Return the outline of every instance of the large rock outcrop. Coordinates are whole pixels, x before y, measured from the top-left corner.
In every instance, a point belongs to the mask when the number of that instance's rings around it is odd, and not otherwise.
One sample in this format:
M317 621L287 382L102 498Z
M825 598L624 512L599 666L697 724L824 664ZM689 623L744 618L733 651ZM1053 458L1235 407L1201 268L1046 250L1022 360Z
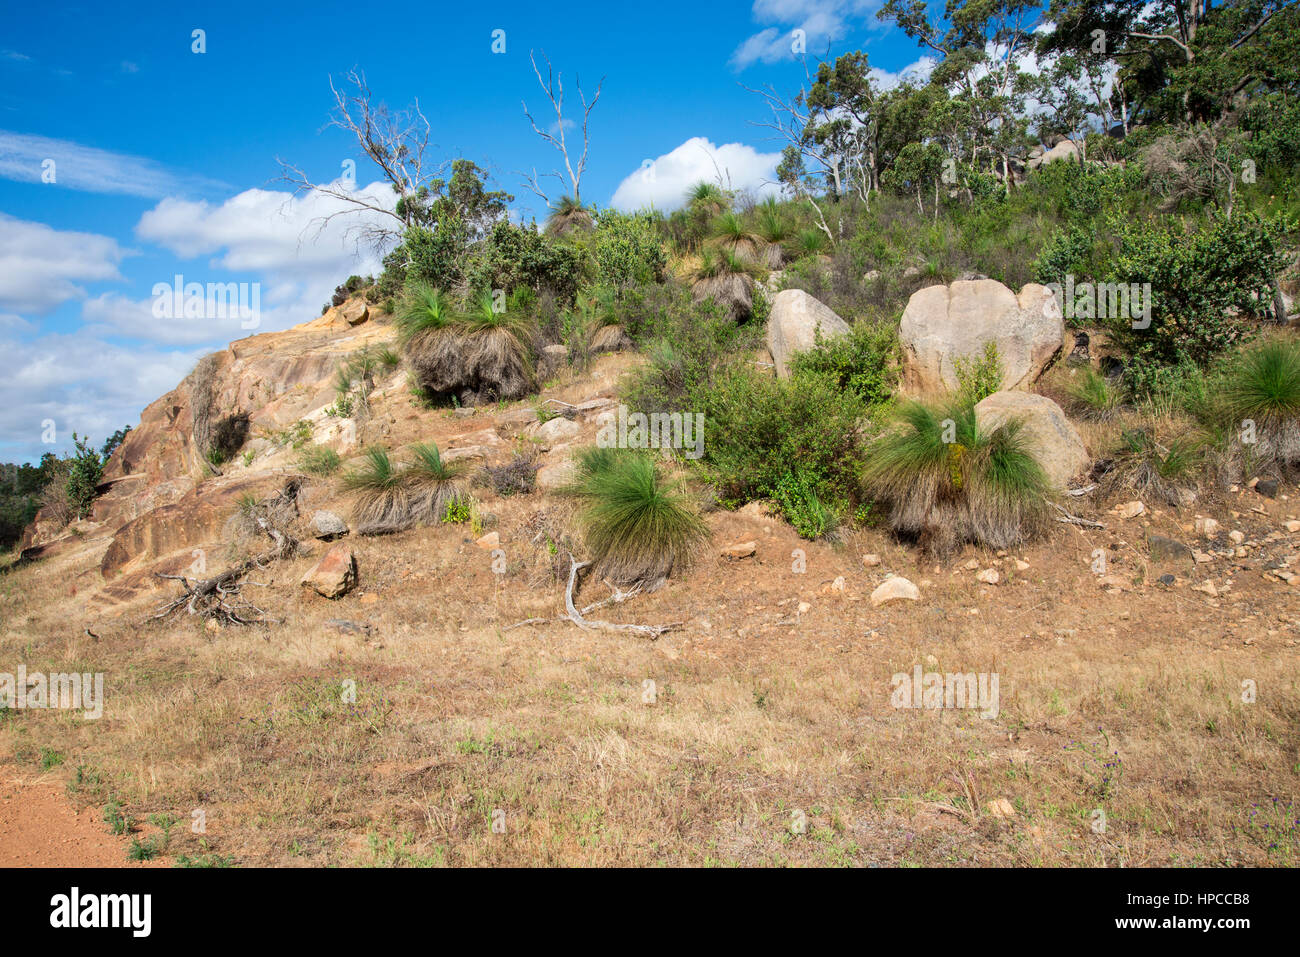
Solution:
M802 290L788 288L774 297L766 329L766 342L775 364L778 378L787 378L790 373L789 363L794 354L815 347L818 330L824 340L847 334L851 329L834 311Z
M1002 390L1026 389L1043 372L1063 346L1064 325L1059 304L1046 286L1028 283L1018 295L996 280L982 279L923 288L912 295L902 317L899 332L903 361L902 387L910 394L933 394L955 390L959 385L955 361L978 362L990 342L996 345L1003 373Z
M1023 435L1030 450L1042 466L1052 484L1059 489L1067 488L1069 481L1088 467L1090 459L1080 435L1057 404L1045 396L1015 391L1002 391L986 397L974 407L979 430L990 430L1013 417L1023 422Z

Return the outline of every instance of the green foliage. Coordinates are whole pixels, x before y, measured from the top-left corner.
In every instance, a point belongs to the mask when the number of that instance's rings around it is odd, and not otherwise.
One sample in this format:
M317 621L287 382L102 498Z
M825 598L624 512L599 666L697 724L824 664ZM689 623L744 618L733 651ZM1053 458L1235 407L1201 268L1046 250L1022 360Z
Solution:
M325 446L313 445L304 449L299 455L297 464L299 469L309 474L319 476L328 476L333 474L339 469L341 462L337 452Z
M111 833L118 835L123 835L128 833L136 827L136 821L126 813L123 805L114 797L106 804L103 814L103 819L109 827Z
M821 501L817 493L815 485L801 474L787 473L777 484L772 493L772 500L783 516L803 539L813 540L827 536L836 530L840 521L840 515Z
M1170 223L1126 222L1119 227L1120 244L1113 271L1116 283L1151 283L1150 326L1138 329L1130 316L1113 317L1105 321L1110 332L1141 364L1175 365L1186 360L1202 367L1246 336L1249 330L1244 318L1260 314L1271 301L1271 282L1284 263L1280 247L1282 224L1246 214L1229 219L1210 220L1187 232Z
M645 287L627 292L618 301L617 309L624 322L624 329L646 353L648 364L630 373L622 391L630 407L645 413L683 411L690 409L695 396L725 368L743 359L744 352L757 346L759 333L757 326L739 326L710 302L695 303L688 292L674 283L658 287Z
M972 406L1001 389L1004 373L996 342L989 341L978 359L970 359L966 357L955 357L953 361L955 374L958 382L957 393L964 401Z
M858 475L862 450L857 426L864 413L864 401L854 392L842 392L829 377L806 374L796 379L778 380L738 364L725 370L715 380L695 390L689 407L704 412L706 427L702 462L724 505L735 506L772 495L788 472L797 475L822 501L836 505L857 501L860 491Z
M597 281L616 290L621 290L640 285L663 282L667 258L657 231L650 217L644 214L626 214L611 210L600 213L591 246Z
M546 236L533 229L517 225L508 221L501 221L494 226L487 238L474 249L466 270L467 281L472 295L489 294L498 289L510 292L524 286L538 293L548 289L558 300L566 303L572 301L588 270L587 256L583 248L575 243Z
M1260 428L1274 430L1300 419L1300 344L1291 339L1272 339L1244 351L1230 366L1222 384L1222 399L1227 413L1237 422L1252 421Z
M589 446L577 452L575 479L564 491L579 501L575 517L597 574L621 585L641 585L652 587L689 564L695 551L708 537L707 526L680 487L664 479L652 457L639 452Z
M896 327L891 323L860 322L852 327L848 335L825 340L818 329L814 348L794 355L791 365L795 378L809 375L829 377L840 390L853 393L870 406L887 401L893 393L897 379L898 340Z
M442 515L442 522L449 524L463 524L471 521L473 514L472 507L469 501L461 498L457 498L447 502Z
M66 495L74 516L78 518L86 518L96 495L96 489L102 478L104 462L98 450L91 446L88 437L80 437L73 432L74 451L68 462L66 484Z
M1070 411L1084 418L1096 421L1105 421L1113 417L1121 408L1124 397L1122 389L1114 385L1104 376L1090 367L1086 366L1076 372L1076 376L1066 386L1066 390Z
M453 287L462 277L469 244L469 231L464 221L457 216L450 216L439 223L436 229L420 226L412 226L404 233L401 243L384 258L385 274L391 278L384 288L398 288L407 283L422 283L443 289Z

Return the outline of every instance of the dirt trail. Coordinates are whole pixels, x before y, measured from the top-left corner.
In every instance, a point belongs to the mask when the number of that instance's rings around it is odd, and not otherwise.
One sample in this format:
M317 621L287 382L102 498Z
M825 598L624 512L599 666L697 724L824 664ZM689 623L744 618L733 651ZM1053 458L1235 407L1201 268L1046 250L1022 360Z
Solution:
M165 866L165 861L135 862L128 859L129 837L110 834L102 819L102 810L92 806L77 813L55 777L19 774L11 768L0 767L0 867L120 867Z

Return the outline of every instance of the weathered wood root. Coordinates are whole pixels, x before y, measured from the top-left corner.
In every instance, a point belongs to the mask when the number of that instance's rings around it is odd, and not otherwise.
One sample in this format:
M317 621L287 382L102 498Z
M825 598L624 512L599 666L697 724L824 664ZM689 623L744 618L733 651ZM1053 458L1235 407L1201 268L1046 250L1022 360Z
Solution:
M558 621L569 621L584 629L591 630L606 630L648 635L654 640L662 634L681 628L682 623L678 622L661 625L645 625L629 623L617 623L585 618L585 614L597 608L626 601L640 593L640 585L627 592L611 587L614 593L608 598L587 606L580 610L576 607L573 597L579 571L588 566L591 562L579 562L570 555L571 568L565 595L566 614L552 618L532 618L507 626L506 630L529 625L535 625Z

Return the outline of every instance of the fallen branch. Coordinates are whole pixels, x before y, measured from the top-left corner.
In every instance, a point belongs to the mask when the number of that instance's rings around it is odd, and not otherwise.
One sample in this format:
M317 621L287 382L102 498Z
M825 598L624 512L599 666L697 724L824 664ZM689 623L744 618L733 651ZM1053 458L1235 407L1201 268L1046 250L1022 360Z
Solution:
M588 566L591 562L579 562L570 555L571 567L565 594L566 614L552 618L532 618L512 624L503 630L509 630L526 625L535 625L557 621L568 621L590 631L596 629L645 634L654 639L665 633L680 628L683 623L679 622L662 625L644 625L628 623L616 623L584 618L586 613L609 604L617 604L636 596L641 590L639 585L627 593L611 586L614 593L610 597L579 610L574 603L573 597L579 571Z
M1048 503L1062 513L1062 517L1058 517L1058 522L1090 528L1104 529L1105 525L1101 523L1083 518L1073 515L1060 506L1053 503Z

